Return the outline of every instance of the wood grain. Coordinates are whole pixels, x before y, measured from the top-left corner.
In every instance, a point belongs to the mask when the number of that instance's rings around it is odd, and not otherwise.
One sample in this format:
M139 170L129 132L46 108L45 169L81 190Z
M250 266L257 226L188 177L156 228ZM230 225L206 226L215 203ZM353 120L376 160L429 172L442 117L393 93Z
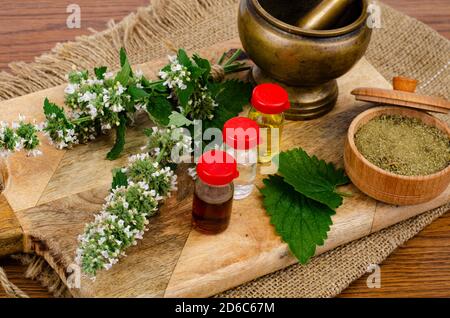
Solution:
M442 281L450 281L446 273L450 273L449 233L450 215L446 215L434 223L389 258L382 267L383 287L379 290L368 290L365 284L365 277L358 281L345 292L343 296L407 296L411 295L420 296L450 296L449 288L442 288ZM8 2L18 6L5 11L0 20L1 30L6 23L16 30L12 31L19 36L9 38L8 45L4 45L3 34L0 34L1 43L0 54L0 69L5 68L5 64L12 61L23 60L31 61L33 57L53 46L57 41L72 39L74 30L60 29L54 26L52 31L45 27L40 29L31 36L28 35L34 30L26 24L34 19L46 20L48 16L45 10L31 10L28 15L28 19L22 19L20 23L11 23L10 14L12 18L19 11L26 10L26 4L34 3L38 5L47 1L37 0L21 0ZM405 13L415 17L433 27L445 37L450 38L450 3L446 0L423 1L419 0L385 0L384 2ZM23 279L19 276L23 269L12 261L1 261L1 265L6 265L6 270L14 282L31 294L32 297L48 296L44 289L39 287L38 283ZM130 0L122 5L109 5L107 9L112 15L102 18L103 2L97 1L80 0L76 2L83 6L92 3L102 6L102 12L97 12L91 16L94 23L99 23L98 29L102 29L105 21L111 17L134 10L133 4L130 5ZM65 24L66 14L59 11L51 15L61 15ZM58 33L57 39L50 37L48 32ZM35 43L35 38L37 42L44 40L46 48L38 47L43 43ZM23 42L13 47L19 40ZM0 296L5 295L0 289ZM87 32L83 28L80 33Z
M0 194L0 257L20 252L23 250L23 232L19 223L14 213L3 194Z
M164 205L160 216L150 221L150 230L138 247L127 250L128 257L123 259L109 271L101 271L94 282L83 278L81 289L72 291L74 296L89 297L134 297L153 296L180 297L206 297L293 264L296 260L271 226L259 193L255 191L248 199L234 202L232 221L228 230L217 236L202 235L190 229L191 194L170 200ZM29 189L27 184L14 183L15 179L40 180L47 186L34 189L39 201L31 200L13 207L26 236L25 250L43 256L64 281L67 267L72 263L77 245L77 236L83 232L84 226L101 207L110 185L110 169L124 165L125 153L121 160L110 163L103 157L113 143L113 139L106 137L97 141L65 152L58 159L50 177L42 173L42 162L24 174L11 168L11 182L5 193L5 197L12 202L18 202L16 193L25 193ZM354 117L372 105L356 101L350 93L357 83L378 87L389 87L389 83L363 58L350 72L338 80L340 94L335 108L327 115L313 121L287 123L283 133L282 150L302 146L306 151L343 167L342 151L348 128ZM342 191L351 191L354 195L346 200L333 218L334 223L323 246L316 250L319 254L371 233L373 221L376 216L378 202L366 196L350 184ZM53 102L63 104L63 85L50 89L0 103L0 113L13 116L8 110L14 109L18 113L30 108L41 109L45 94L52 96ZM127 153L136 152L144 144L145 138L139 131L150 123L144 121L127 133L128 146ZM201 55L216 61L224 50L240 47L239 38L200 50ZM418 214L442 205L450 199L450 190L441 197L418 207L414 210ZM138 66L148 77L153 77L166 59L161 59ZM26 165L27 157L10 157L11 167ZM56 154L43 152L42 161L52 161ZM256 186L261 186L264 175L259 173ZM192 190L191 186L187 184L178 188ZM396 214L392 221L403 218L401 214ZM387 210L394 212L396 207L388 205Z
M112 19L118 21L140 6L145 6L150 2L146 0L110 0L106 1L100 0L60 0L56 1L46 0L3 0L1 4L0 17L0 70L7 70L7 64L14 61L33 61L34 57L50 50L59 42L74 40L77 36L90 33L89 28L101 31L106 28L107 22ZM68 29L66 22L70 13L66 13L67 6L73 3L79 4L81 11L81 28Z
M444 114L448 114L450 110L450 102L443 98L431 96L427 96L413 93L396 90L375 88L360 87L352 91L352 94L356 96L357 100L373 102L377 104L396 105L410 108L442 113Z

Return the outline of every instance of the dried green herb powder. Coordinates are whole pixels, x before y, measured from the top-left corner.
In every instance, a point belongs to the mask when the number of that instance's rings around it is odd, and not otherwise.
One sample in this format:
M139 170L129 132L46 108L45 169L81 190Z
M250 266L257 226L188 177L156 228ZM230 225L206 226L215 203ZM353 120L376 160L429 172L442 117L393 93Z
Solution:
M450 163L450 141L447 135L439 129L425 124L419 119L397 115L382 115L371 120L360 128L355 135L355 140L356 146L362 155L372 163L384 170L401 175L412 176L429 175L440 171L446 168Z

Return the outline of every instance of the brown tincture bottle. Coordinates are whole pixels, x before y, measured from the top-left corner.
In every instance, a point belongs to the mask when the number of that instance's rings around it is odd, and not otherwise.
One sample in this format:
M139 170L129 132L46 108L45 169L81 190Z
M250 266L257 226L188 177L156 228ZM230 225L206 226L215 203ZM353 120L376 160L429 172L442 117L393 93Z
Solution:
M232 156L224 152L214 150L204 154L199 160L197 167L197 172L198 178L195 184L192 215L194 228L199 231L206 234L217 234L226 230L229 224L232 210L234 188L233 181L238 175L236 162Z
M196 181L193 205L193 224L196 229L207 234L214 234L222 232L228 227L232 210L233 196L234 190L232 184L220 187L212 186L204 183L200 180Z

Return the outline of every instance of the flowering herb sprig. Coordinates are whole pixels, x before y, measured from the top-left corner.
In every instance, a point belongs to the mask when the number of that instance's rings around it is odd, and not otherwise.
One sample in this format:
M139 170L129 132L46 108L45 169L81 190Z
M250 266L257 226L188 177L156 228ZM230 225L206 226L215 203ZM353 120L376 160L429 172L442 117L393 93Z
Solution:
M185 124L192 120L204 120L209 127L221 128L226 120L238 114L249 99L252 87L248 84L238 81L222 81L225 74L242 71L249 68L242 62L237 61L242 52L238 50L227 59L228 55L224 53L217 65L211 66L209 61L196 55L190 59L184 50L180 50L176 56L169 57L169 64L159 71L160 80L150 81L140 72L133 73L124 49L120 51L121 70L116 74L107 71L106 67L95 68L92 76L86 71L73 71L68 76L69 83L65 90L65 102L68 112L46 99L44 103L44 111L47 121L45 131L57 148L70 148L77 144L91 141L101 134L116 129L116 142L112 150L108 153L107 158L113 160L120 156L125 144L126 127L133 121L136 111L145 110L152 121L161 126L180 125L180 118Z
M96 273L102 269L110 269L125 253L126 248L137 244L137 240L142 238L151 217L156 214L161 204L176 188L176 177L173 167L192 152L192 139L189 134L184 134L186 128L191 129L197 120L202 120L204 130L210 127L222 129L225 122L238 114L249 101L252 88L250 84L235 80L224 80L225 74L242 71L249 68L242 63L237 61L241 54L239 50L230 55L224 54L220 59L217 65L211 66L210 62L196 55L189 57L184 50L179 50L177 55L169 58L169 64L160 70L158 81L150 81L140 74L133 74L123 49L121 55L122 70L115 76L106 73L106 68L95 69L96 78L90 78L87 72L76 72L69 75L69 85L66 89L66 103L70 111L68 114L61 108L47 100L44 106L44 110L47 120L46 132L58 147L65 148L94 139L99 133L116 128L116 144L108 155L109 159L117 158L124 147L126 127L136 111L145 110L151 119L160 126L145 131L149 139L145 153L130 157L128 166L114 171L112 187L101 212L96 216L94 221L86 226L85 231L79 238L76 260L85 274L95 278Z
M84 234L79 236L79 246L75 260L84 273L94 279L98 270L104 269L108 270L119 261L119 258L125 256L125 250L129 247L137 244L137 240L142 239L145 232L148 228L149 218L155 215L163 201L176 190L177 178L173 169L168 165L172 163L170 147L161 146L157 152L155 147L152 152L131 156L127 166L114 172L112 188L100 213L96 215L94 221L86 226ZM149 131L149 145L176 145L190 153L191 139L183 135L180 128L171 127L166 129L155 128Z
M12 122L10 126L6 121L0 121L0 157L7 157L14 152L23 151L21 150L27 151L27 156L37 156L43 153L38 149L40 145L40 141L37 135L38 132L42 130L42 125L39 124L25 123L25 117L20 115L18 122Z
M108 159L113 160L117 158L123 150L126 126L132 121L135 113L139 108L137 104L139 100L134 99L129 90L130 86L141 87L144 78L141 72L133 73L124 50L120 51L121 69L116 75L107 71L106 67L95 68L93 77L86 71L74 71L67 75L69 82L65 90L65 104L68 108L68 112L46 99L44 103L44 111L47 121L45 131L58 149L70 148L74 145L91 141L101 134L116 128L116 144L108 154Z

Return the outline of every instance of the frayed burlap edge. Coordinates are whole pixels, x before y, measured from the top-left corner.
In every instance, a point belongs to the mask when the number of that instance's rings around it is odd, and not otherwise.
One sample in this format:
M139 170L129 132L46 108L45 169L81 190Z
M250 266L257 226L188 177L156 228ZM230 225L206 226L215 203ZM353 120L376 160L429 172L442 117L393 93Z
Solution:
M57 85L65 81L64 76L74 65L79 68L91 68L98 65L106 65L112 68L118 68L117 52L120 47L125 47L134 65L165 55L168 51L166 43L173 43L177 46L193 50L236 37L237 33L235 20L237 0L214 1L210 0L152 0L152 5L131 14L117 24L110 22L107 30L78 38L73 42L58 44L51 53L40 56L32 63L12 63L10 72L0 72L0 100L12 98ZM434 220L445 213L450 207L446 205L326 253L315 258L307 266L295 265L243 285L219 295L219 297L331 297L337 295L353 281L363 275L370 264L379 264L399 246L414 236ZM375 31L366 57L388 81L395 75L413 76L420 81L419 91L448 98L450 94L449 80L450 43L425 25L396 11L382 4L383 29ZM55 272L39 257L20 256L23 262L28 263L29 278L38 278L58 296L71 296Z

